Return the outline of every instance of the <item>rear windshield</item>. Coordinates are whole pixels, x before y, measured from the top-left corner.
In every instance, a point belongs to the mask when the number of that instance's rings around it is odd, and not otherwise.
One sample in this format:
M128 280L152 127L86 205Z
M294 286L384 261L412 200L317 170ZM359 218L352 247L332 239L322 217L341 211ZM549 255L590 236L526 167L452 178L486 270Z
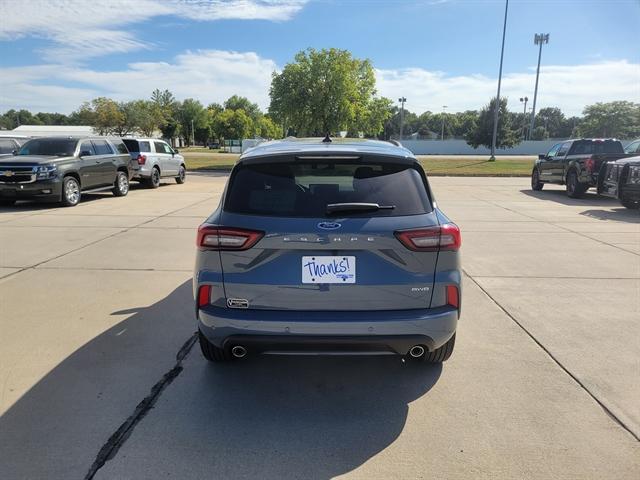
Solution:
M42 138L30 140L23 145L17 155L38 155L61 156L70 156L74 155L77 140L65 138Z
M624 149L621 142L616 140L607 140L603 141L593 140L585 140L583 141L578 141L574 143L571 153L572 155L581 154L585 154L589 155L596 154L614 153L612 154L624 153Z
M423 214L432 210L422 175L412 166L384 163L349 163L317 161L299 161L294 163L269 163L239 166L232 176L224 206L225 211L242 214L296 217L328 217L327 205L346 203L373 203L390 208L363 212L351 211L342 211L332 216L395 216Z
M123 141L126 145L130 153L131 152L150 152L150 141L140 141L133 139L123 139Z
M12 140L6 139L0 139L0 154L5 154L12 153L15 149L16 151L16 147Z

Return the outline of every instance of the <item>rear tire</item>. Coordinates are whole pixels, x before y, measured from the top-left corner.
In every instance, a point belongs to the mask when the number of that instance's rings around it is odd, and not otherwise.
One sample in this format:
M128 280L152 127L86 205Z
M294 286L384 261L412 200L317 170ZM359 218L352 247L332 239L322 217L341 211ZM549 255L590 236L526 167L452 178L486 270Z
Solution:
M126 172L118 171L116 177L114 184L114 188L112 190L113 194L117 197L121 197L126 196L129 190L129 181Z
M580 198L588 190L589 186L579 182L576 170L572 170L568 172L566 180L566 190L568 197L573 198Z
M160 172L158 168L157 167L153 167L151 174L151 176L147 179L146 183L149 188L155 189L159 187L160 183Z
M453 352L455 344L456 334L453 335L444 345L437 349L432 352L425 353L424 358L424 362L429 363L441 363L449 359Z
M223 349L215 346L199 331L198 336L200 347L203 355L206 360L217 363L230 361L232 358L230 354Z
M80 186L78 180L72 176L68 176L64 178L62 186L61 205L67 207L71 207L76 206L80 202L81 194Z
M543 189L544 185L540 180L539 170L536 168L534 168L531 175L531 186L532 190L536 191L540 191Z
M623 196L620 200L621 204L626 208L635 210L640 209L640 202L632 200Z
M181 165L179 169L179 171L178 175L175 179L177 184L184 184L186 179L186 170L184 166L185 165Z

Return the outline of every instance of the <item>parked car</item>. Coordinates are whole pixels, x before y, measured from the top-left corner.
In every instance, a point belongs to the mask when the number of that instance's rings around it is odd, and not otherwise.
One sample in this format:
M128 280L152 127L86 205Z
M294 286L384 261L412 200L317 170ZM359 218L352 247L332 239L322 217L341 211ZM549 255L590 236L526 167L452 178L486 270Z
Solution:
M566 186L567 195L572 198L579 198L591 187L597 187L598 173L606 162L626 157L622 143L615 139L575 139L562 142L555 145L545 154L540 155L533 168L531 178L531 186L533 190L541 191L545 183L552 183Z
M640 139L638 139L628 144L624 149L625 153L629 154L633 154L640 155Z
M618 199L623 206L630 209L640 209L640 155L628 158L622 159L608 163L605 168L603 174L603 179L597 191L603 195Z
M28 140L14 156L0 158L0 202L5 205L12 204L17 200L31 200L38 199L61 202L63 206L75 206L80 202L82 192L97 191L111 189L115 196L126 196L129 190L129 156L125 145L120 140L101 137L45 137Z
M173 177L178 184L184 184L186 177L186 168L184 158L179 152L171 147L163 140L148 138L124 138L123 140L129 150L131 158L135 165L133 168L133 179L144 183L151 188L159 188L161 178Z
M220 146L219 142L211 142L208 144L208 148L211 150L219 149L220 147Z
M7 135L0 134L0 156L7 155L12 155L14 151L16 151L30 138L25 136Z
M460 229L437 207L424 170L410 151L392 143L368 140L337 140L333 142L310 139L266 142L243 154L233 169L218 208L198 229L196 265L193 281L201 349L205 358L218 363L253 353L290 353L395 354L434 363L446 361L453 351L461 304Z

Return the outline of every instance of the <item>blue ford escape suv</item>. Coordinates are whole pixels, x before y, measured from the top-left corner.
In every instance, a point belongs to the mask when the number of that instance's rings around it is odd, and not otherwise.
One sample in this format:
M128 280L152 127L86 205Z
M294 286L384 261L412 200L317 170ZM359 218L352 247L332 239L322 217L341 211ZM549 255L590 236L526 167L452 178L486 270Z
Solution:
M398 144L371 140L327 139L293 139L264 143L244 153L233 168L218 208L198 229L194 289L202 353L208 361L226 361L256 353L295 354L397 354L433 363L447 360L452 354L461 305L460 230L438 209L425 174L412 153Z

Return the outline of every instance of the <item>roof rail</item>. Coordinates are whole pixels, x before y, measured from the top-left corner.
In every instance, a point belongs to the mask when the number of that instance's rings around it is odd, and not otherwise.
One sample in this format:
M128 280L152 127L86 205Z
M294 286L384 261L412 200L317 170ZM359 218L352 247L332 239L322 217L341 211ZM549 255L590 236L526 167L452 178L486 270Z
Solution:
M403 147L403 145L397 140L393 139L389 139L388 142L394 145L399 147Z

